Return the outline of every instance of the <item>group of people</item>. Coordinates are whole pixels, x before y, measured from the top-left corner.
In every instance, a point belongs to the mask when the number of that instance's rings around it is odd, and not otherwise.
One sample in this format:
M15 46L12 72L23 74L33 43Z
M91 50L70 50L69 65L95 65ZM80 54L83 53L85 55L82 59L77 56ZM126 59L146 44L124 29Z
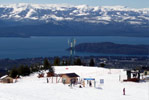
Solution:
M76 85L78 81L79 80L73 79L70 80L70 85L69 86L71 87ZM92 87L92 81L87 80L87 85L88 83L89 87ZM85 81L83 81L81 80L83 84L83 87L85 87ZM123 88L123 95L125 95L125 88ZM66 80L64 78L63 82L65 85ZM79 88L82 88L82 85L80 85ZM96 84L96 83L95 82L95 84Z

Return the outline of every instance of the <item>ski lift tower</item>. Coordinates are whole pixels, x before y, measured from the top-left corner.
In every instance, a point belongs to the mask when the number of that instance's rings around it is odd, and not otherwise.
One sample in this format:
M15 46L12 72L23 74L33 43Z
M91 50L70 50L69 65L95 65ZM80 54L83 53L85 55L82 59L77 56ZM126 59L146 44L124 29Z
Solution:
M72 38L69 40L68 41L68 45L70 49L70 64L73 65L74 63L74 59L75 51L76 39Z

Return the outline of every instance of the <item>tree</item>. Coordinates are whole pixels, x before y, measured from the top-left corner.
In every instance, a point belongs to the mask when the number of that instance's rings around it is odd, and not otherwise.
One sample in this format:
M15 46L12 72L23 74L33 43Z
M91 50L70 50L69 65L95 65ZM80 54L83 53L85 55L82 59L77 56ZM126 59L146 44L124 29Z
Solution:
M54 74L55 72L54 67L52 66L50 66L49 70L49 74L50 73Z
M58 57L57 56L54 60L54 66L59 66L60 64L60 58Z
M17 71L18 69L18 74L23 76L27 76L30 75L31 72L29 67L27 66L22 65L19 67L18 67Z
M105 63L100 63L101 68L102 67L105 67Z
M81 59L79 58L78 58L74 61L74 65L82 65Z
M14 67L11 71L10 69L9 75L10 77L15 78L16 78L17 74L18 76L18 71L16 67Z
M91 59L89 65L90 66L95 66L94 59Z
M18 70L18 74L21 75L25 76L23 75L24 71L23 73L24 69L24 65L20 65L17 69Z
M31 73L36 72L38 72L40 69L38 64L34 64L30 66L31 72Z
M43 69L45 69L45 70L49 69L51 65L47 58L44 59Z
M62 64L60 65L68 65L68 64L67 60L62 60Z
M29 67L27 66L25 66L23 70L25 70L23 72L23 76L27 76L30 75L31 72Z
M45 70L47 70L48 68L49 72L48 73L52 75L54 75L54 71L55 73L53 66L52 67L48 59L46 57L44 60L44 65L43 65Z

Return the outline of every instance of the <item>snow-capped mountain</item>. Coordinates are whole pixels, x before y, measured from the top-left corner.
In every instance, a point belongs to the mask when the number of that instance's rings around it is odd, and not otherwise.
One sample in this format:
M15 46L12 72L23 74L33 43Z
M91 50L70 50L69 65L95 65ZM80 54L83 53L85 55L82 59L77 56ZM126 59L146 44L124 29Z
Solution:
M0 36L19 36L23 37L34 36L41 36L62 35L77 35L81 36L92 35L101 36L99 35L110 36L149 36L149 8L139 9L135 9L129 8L122 6L104 6L100 7L98 6L94 7L86 5L80 5L76 6L70 5L46 4L27 4L21 3L19 4L6 4L0 5Z
M36 20L40 21L49 22L52 20L59 21L80 21L94 23L101 23L108 24L113 21L116 22L127 22L131 24L144 24L148 23L149 19L149 8L139 9L133 9L121 6L109 6L97 7L99 6L93 7L85 5L81 5L77 6L68 5L44 4L24 4L20 3L22 4L14 4L0 5L0 19L3 20L7 20L9 19L17 21L30 20Z

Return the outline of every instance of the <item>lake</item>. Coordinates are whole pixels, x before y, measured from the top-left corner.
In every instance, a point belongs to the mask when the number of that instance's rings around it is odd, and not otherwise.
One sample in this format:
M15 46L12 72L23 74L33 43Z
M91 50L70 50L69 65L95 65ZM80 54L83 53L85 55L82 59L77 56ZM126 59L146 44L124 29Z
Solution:
M16 37L9 38L5 38L1 37L0 40L0 57L1 59L6 58L16 59L23 58L40 57L58 56L69 56L69 51L67 51L65 50L69 47L68 44L68 40L69 40L73 37L69 36L50 36L46 37L40 37L22 38L14 38ZM110 42L122 44L149 44L149 37L128 37L110 36L76 36L74 37L77 41L77 44L82 43L89 42L87 43L94 42ZM105 56L110 56L105 54L86 53L82 53L76 52L76 54L74 55L81 56Z

